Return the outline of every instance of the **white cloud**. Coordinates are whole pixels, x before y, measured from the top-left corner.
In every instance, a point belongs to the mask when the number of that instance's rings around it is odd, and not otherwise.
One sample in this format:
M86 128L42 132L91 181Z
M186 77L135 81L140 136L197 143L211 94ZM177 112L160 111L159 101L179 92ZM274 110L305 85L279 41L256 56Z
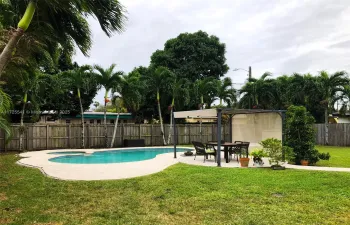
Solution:
M226 43L227 48L226 59L231 69L227 75L231 77L235 83L243 83L247 77L245 71L232 71L233 68L253 68L253 76L258 77L266 71L272 72L276 75L295 72L315 72L325 69L331 72L338 70L350 70L350 57L348 53L350 46L350 29L348 25L350 21L350 2L346 0L331 1L327 0L293 0L289 1L269 0L178 0L174 1L158 0L121 0L122 4L127 7L129 20L126 25L126 31L109 38L102 32L97 22L91 19L89 21L92 27L94 43L90 53L91 58L85 58L79 51L74 59L80 64L99 64L106 67L113 63L118 64L118 69L128 72L137 66L149 64L151 54L158 49L162 49L165 42L183 32L193 32L202 30L219 37L222 42ZM98 94L97 100L102 102L103 94Z

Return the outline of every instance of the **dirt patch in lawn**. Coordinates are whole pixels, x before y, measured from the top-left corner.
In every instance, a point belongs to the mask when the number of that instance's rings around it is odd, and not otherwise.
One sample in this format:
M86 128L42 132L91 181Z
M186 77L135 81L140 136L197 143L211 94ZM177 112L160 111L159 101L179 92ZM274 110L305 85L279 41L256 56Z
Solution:
M4 201L8 200L8 199L5 193L0 193L0 201Z

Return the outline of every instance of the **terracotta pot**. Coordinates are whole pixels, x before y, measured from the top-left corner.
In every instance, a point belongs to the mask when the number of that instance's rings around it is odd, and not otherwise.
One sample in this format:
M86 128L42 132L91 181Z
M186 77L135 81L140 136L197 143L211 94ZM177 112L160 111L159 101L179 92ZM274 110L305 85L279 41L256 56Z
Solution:
M308 160L301 160L300 163L301 161L301 165L306 166L308 166Z
M240 158L240 161L241 167L248 167L249 163L249 160L251 159L247 158Z

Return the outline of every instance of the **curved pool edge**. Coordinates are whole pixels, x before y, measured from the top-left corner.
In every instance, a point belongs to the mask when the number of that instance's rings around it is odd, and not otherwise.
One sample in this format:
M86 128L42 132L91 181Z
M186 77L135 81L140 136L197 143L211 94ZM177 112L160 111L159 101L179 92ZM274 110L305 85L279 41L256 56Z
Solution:
M180 161L174 157L172 152L170 153L159 154L154 158L141 161L119 163L101 164L67 164L51 162L48 160L58 156L54 154L48 154L46 153L57 151L62 151L62 149L57 150L46 150L34 152L28 152L19 154L19 156L24 158L17 161L17 165L39 169L44 175L55 179L77 181L109 180L124 179L131 178L153 174L161 171L172 165L176 164ZM105 151L109 149L76 149L80 151L85 151L88 153L92 153L98 151ZM120 150L135 149L135 147L131 148L114 148L109 150ZM158 147L151 147L154 148L164 148L164 146L160 146ZM180 147L183 148L194 149L190 147ZM143 147L147 149L148 147Z

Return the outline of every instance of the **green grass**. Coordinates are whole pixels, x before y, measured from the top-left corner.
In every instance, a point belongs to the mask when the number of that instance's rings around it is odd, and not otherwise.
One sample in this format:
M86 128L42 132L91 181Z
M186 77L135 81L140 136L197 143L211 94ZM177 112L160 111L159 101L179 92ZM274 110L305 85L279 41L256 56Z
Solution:
M187 224L350 224L350 173L305 171L297 170L274 171L269 169L235 169L193 166L182 164L175 165L162 172L148 176L124 180L79 182L75 181L63 181L44 177L38 169L21 167L14 163L20 158L13 155L0 155L0 224Z
M325 160L321 160L315 165L319 166L336 167L346 167L350 168L350 147L327 146L326 146L318 146L315 148L321 152L329 152L331 156L330 160L329 161Z

